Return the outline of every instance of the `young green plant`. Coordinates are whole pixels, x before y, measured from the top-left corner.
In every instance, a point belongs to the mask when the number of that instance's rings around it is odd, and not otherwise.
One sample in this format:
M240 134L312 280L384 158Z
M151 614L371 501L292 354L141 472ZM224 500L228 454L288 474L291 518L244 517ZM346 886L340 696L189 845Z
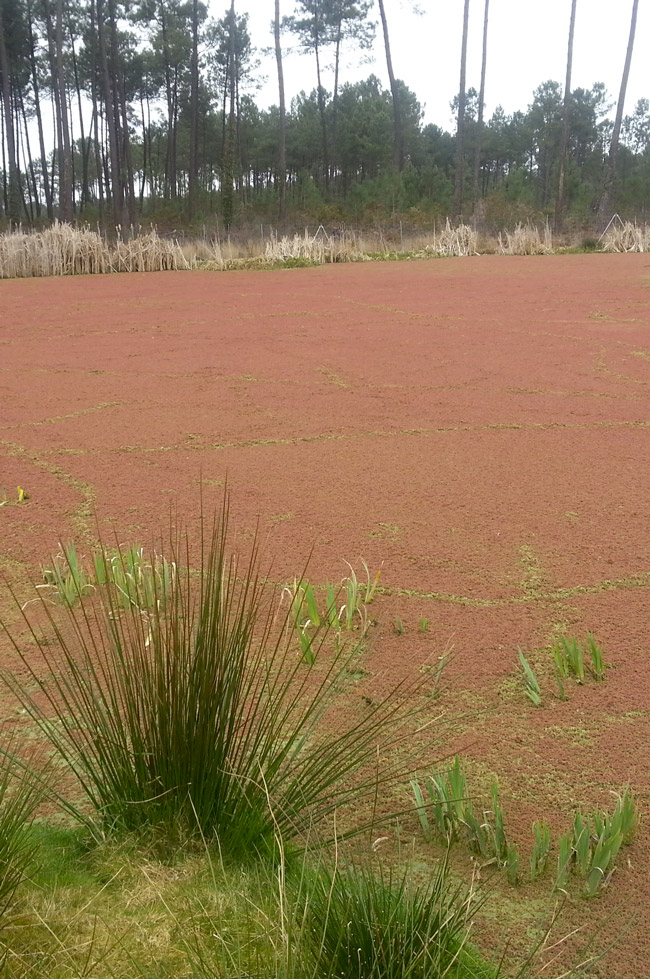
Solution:
M519 648L519 659L524 671L525 687L525 691L527 696L536 707L542 706L542 692L535 674L533 670L521 650Z

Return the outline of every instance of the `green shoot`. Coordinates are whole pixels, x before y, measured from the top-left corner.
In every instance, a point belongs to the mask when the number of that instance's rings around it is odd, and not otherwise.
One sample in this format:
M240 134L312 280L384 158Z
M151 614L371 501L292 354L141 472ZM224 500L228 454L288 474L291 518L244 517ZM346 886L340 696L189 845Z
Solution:
M536 707L540 707L542 703L542 692L535 674L520 648L519 651L519 658L524 671L525 679L525 691L527 696Z
M619 796L615 812L620 814L620 831L625 845L629 844L633 838L638 824L638 816L635 812L635 798L627 786L621 796Z
M410 781L416 804L416 810L424 836L427 841L431 839L431 828L427 814L426 807L418 780L414 778Z
M336 592L334 586L328 583L326 587L327 597L327 608L326 617L329 628L337 632L340 631L340 621L336 601Z
M622 833L609 833L605 830L599 837L593 854L584 892L586 897L593 897L600 884L604 881L607 870L615 861L622 842Z
M373 580L371 581L370 571L366 563L362 558L361 562L365 570L367 579L365 587L365 597L364 595L365 604L370 604L373 600L379 583L381 572L381 568L376 574Z
M591 671L593 676L596 681L603 681L605 677L605 669L602 651L592 634L588 634L587 649L590 655L592 662Z
M439 659L438 665L435 673L434 680L431 692L431 696L435 699L439 696L439 687L442 675L443 672L451 657L452 653L449 651L442 655Z
M575 815L574 820L572 845L576 856L576 863L579 871L584 877L588 872L591 860L591 836L589 819L584 819L579 810Z
M570 872L573 855L573 832L570 830L560 837L558 844L558 859L556 876L554 884L554 890L559 891L565 888Z
M530 862L531 879L535 880L545 869L547 864L550 847L550 830L544 820L538 820L533 825L533 830L535 839Z
M43 569L43 584L37 586L37 588L46 590L54 594L55 598L67 607L71 607L79 599L90 593L93 586L89 580L77 554L74 544L70 543L65 548L61 548L58 554L53 557L51 567Z
M395 620L393 628L396 634L400 635L404 634L405 630L403 621L399 618Z
M508 845L506 860L506 873L509 883L514 886L518 883L519 875L519 854L516 845Z
M583 648L581 642L574 637L561 637L560 642L570 673L574 675L579 684L584 684L584 661Z
M423 617L422 616L419 623L419 627L420 631L424 633L428 631L428 627L429 623L427 618Z

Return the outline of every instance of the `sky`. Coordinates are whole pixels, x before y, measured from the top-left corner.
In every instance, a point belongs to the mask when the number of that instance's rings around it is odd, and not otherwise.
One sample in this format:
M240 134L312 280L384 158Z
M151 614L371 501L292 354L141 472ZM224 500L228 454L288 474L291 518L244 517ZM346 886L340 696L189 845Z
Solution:
M507 113L528 107L535 87L551 78L564 85L571 0L490 0L490 10L486 88L486 119L499 104ZM394 71L416 94L423 107L425 123L433 122L446 129L454 128L449 104L459 89L459 66L464 0L416 0L422 15L414 13L414 0L384 0L390 34ZM572 88L590 88L594 82L604 81L613 103L617 98L628 39L632 0L578 0L573 59ZM277 81L271 29L275 0L236 0L237 11L248 13L253 45L267 51L261 55L260 77L263 84L254 97L262 107L277 103ZM650 98L650 5L648 0L641 0L625 112L630 113L639 98ZM282 42L286 49L284 67L287 98L316 86L314 59L295 52L295 40L287 35ZM379 23L370 63L363 63L358 50L343 50L342 81L357 81L374 72L388 87L382 34ZM468 47L467 87L479 88L480 79L484 0L471 0ZM210 13L220 17L226 6L226 0L211 0ZM281 15L292 13L293 0L281 0ZM331 71L323 82L331 90Z

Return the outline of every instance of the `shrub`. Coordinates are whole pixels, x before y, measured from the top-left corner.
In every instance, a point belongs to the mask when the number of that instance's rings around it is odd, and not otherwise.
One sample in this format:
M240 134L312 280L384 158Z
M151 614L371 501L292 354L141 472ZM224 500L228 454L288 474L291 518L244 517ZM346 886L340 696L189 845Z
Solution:
M25 669L20 676L4 671L4 679L75 776L93 811L92 828L130 830L150 827L192 835L217 836L224 847L242 853L266 847L275 833L296 834L351 799L356 801L395 771L374 772L376 753L397 735L408 710L398 688L381 700L355 698L344 710L331 710L334 700L344 693L347 656L338 651L319 658L318 666L307 666L290 642L290 629L277 621L278 596L261 578L257 538L246 562L228 551L228 501L226 497L209 533L201 534L199 574L192 571L188 538L171 533L169 563L177 571L162 584L160 575L151 576L152 600L148 607L118 601L115 589L99 588L84 602L67 601L62 610L42 599L23 613L46 670L12 640ZM48 637L31 622L34 607L46 618Z

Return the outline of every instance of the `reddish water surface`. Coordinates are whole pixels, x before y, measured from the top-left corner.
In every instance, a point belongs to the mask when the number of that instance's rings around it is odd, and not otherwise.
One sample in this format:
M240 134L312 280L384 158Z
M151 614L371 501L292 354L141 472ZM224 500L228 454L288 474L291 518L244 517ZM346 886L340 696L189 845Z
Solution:
M0 507L0 570L16 583L34 576L61 538L87 545L110 524L123 542L146 541L166 523L172 502L190 524L197 520L200 492L212 506L227 475L239 534L249 537L259 516L278 581L300 572L311 549L310 578L318 583L341 578L361 558L382 571L383 594L376 600L366 666L389 681L409 674L453 644L447 710L471 712L447 748L462 747L479 772L498 774L508 826L527 854L532 819L545 815L556 833L567 827L574 807L612 806L611 792L630 782L643 811L650 796L650 532L650 259L646 256L587 256L496 258L353 265L278 272L180 273L0 282L0 483L11 500L19 484L31 494L24 504ZM606 891L591 904L572 899L565 920L590 927L604 915L615 932L635 908L639 916L601 968L603 976L646 976L650 959L650 821L644 820L635 843L621 852L618 869ZM557 701L545 643L559 630L598 636L610 667L604 684L570 685L568 702ZM534 710L523 695L516 662L519 645L537 666L546 694L543 708ZM552 907L549 880L542 886L504 894L514 906Z

